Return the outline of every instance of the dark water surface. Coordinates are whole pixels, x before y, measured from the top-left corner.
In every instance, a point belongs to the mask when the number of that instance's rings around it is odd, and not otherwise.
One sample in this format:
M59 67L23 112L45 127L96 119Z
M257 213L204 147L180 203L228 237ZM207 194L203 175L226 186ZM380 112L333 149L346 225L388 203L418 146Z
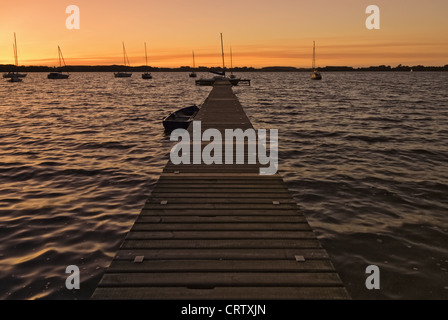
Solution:
M242 75L252 79L252 87L236 87L235 91L255 128L279 128L280 171L303 212L331 257L345 285L354 299L448 299L448 104L448 73L324 73L322 81L312 82L307 73L255 73ZM168 158L171 143L164 133L160 120L170 112L193 103L202 104L211 87L196 87L186 73L153 73L154 80L142 80L137 72L129 79L115 79L111 73L74 73L68 80L52 81L46 79L46 74L30 73L23 83L0 83L0 299L88 299L144 204ZM81 270L81 290L70 291L65 288L65 267L76 264ZM381 290L367 290L365 268L373 263L381 270Z

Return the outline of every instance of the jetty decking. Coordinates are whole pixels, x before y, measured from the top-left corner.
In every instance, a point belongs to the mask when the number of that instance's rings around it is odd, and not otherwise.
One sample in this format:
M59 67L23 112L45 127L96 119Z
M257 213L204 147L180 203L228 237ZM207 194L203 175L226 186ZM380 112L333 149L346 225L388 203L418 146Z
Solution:
M175 165L169 161L145 205L93 295L93 299L225 299L345 299L349 297L325 250L321 246L279 174L269 176L259 174L259 164L219 165ZM202 121L202 130L213 128L220 130L239 128L244 130L253 127L227 80L216 83L195 119Z

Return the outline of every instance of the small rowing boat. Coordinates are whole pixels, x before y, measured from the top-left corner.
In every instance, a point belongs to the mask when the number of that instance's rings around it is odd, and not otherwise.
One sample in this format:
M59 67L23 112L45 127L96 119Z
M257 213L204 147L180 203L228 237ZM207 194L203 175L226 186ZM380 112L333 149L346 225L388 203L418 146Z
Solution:
M163 125L166 131L170 131L181 128L186 130L190 124L193 120L197 113L198 113L199 109L196 105L192 106L186 107L172 113L170 115L163 119Z

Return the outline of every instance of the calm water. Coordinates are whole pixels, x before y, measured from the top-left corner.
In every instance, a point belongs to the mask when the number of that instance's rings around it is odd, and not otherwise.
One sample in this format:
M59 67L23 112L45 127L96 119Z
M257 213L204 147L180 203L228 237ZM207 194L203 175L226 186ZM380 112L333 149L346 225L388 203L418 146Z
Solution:
M256 73L242 75L252 79L252 86L234 88L255 128L279 128L280 170L299 205L330 255L343 281L353 298L412 299L448 299L448 110L447 73L325 73L321 82L312 82L306 73ZM69 80L51 81L46 79L46 74L31 74L20 84L0 82L0 299L88 299L143 206L167 160L171 144L159 121L171 111L193 103L202 104L211 87L196 87L186 73L153 73L154 80L142 80L137 72L129 79L115 79L111 73L72 74ZM65 267L74 264L81 268L81 290L73 292L65 289ZM365 288L365 269L372 263L381 269L381 289L370 291Z

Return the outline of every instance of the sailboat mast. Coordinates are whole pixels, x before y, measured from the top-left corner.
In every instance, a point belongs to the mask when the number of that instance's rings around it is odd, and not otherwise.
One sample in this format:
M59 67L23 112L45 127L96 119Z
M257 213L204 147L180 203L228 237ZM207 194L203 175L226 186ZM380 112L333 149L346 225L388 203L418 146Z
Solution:
M146 41L145 43L145 56L146 66L148 66L147 52Z
M225 69L224 54L223 45L223 41L222 32L221 35L221 41L222 55L223 69L223 73L225 73Z
M125 49L124 42L122 43L123 45L123 58L124 64L126 67L126 54Z
M18 55L17 46L16 37L16 33L14 33L14 47L13 45L15 60L15 64L18 68Z
M312 67L314 71L315 69L315 41L313 41L313 54Z
M58 47L58 55L59 63L59 67L62 67L61 55L61 51L59 45Z
M17 67L17 62L16 49L15 45L13 42L13 47L14 61L15 66Z
M233 74L233 58L232 51L232 47L230 47L230 51L231 63L231 74Z
M193 61L193 68L195 68L195 60L194 51L192 51Z
M60 56L60 62L61 68L62 66L63 63L63 65L65 68L66 66L65 60L63 56L62 51L58 45L58 48ZM61 65L61 61L62 63Z

